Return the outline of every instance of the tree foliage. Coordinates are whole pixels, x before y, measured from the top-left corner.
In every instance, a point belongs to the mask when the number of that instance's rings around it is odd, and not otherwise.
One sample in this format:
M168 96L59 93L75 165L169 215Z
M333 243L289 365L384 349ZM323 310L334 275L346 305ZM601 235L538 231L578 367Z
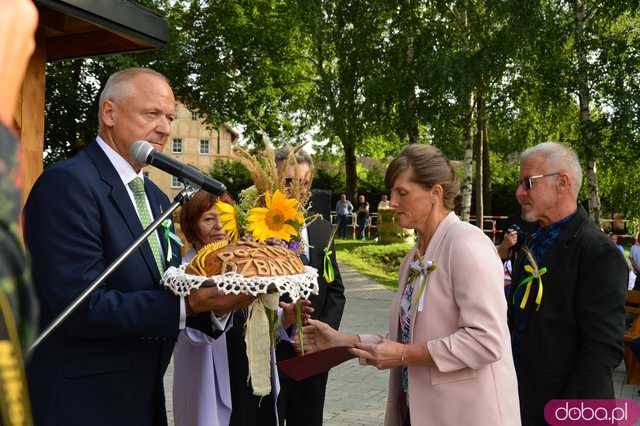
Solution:
M67 157L92 140L97 126L97 95L109 74L125 66L150 66L169 76L177 97L191 109L205 113L211 125L228 122L242 127L247 144L298 142L313 135L317 159L331 162L343 169L317 173L318 181L335 182L334 191L373 193L382 181L357 166L361 156L387 159L397 154L405 143L433 143L452 159L462 160L474 139L477 147L475 163L484 165L485 187L493 186L492 204L499 210L514 207L503 193L515 180L516 153L531 145L551 139L576 147L587 171L597 169L603 209L640 217L640 208L632 182L638 177L640 110L640 16L638 0L453 0L414 0L384 1L320 0L309 2L286 0L140 0L167 18L171 41L162 51L55 62L47 66L46 131L47 163ZM582 190L581 201L595 192L590 188Z

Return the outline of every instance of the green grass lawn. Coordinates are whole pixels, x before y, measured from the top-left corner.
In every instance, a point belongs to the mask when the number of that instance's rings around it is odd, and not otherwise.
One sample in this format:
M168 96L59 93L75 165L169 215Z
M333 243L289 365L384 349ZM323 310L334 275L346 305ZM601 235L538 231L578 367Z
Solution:
M398 277L399 263L406 252L411 249L412 245L403 243L399 244L382 245L370 240L361 241L359 240L335 240L336 255L338 260L354 268L363 274L383 285L391 290L396 290Z

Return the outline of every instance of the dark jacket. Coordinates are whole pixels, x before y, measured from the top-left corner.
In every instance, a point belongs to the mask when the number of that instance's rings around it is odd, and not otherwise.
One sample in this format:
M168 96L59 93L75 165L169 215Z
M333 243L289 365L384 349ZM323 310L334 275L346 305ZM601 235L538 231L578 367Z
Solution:
M540 308L537 312L534 301L538 284L533 286L526 309L525 320L519 346L513 350L518 376L520 402L523 425L544 425L544 405L551 399L614 399L612 372L620 363L623 355L624 307L628 276L628 271L624 258L608 237L595 226L580 206L575 216L562 230L539 264L548 270L543 276L543 296ZM523 269L526 259L522 251L518 254L513 270L513 290L527 274ZM509 297L509 320L513 339L516 329L515 314L520 308L520 299L514 301Z
M345 304L344 287L335 256L335 249L331 247L331 260L335 273L335 280L331 283L327 283L323 276L323 269L324 249L329 243L332 232L331 224L325 220L316 220L308 229L310 249L309 256L309 264L318 270L319 294L309 297L315 312L311 316L330 325L334 330L339 328ZM320 374L299 382L294 381L280 371L281 392L278 401L278 409L281 426L285 420L289 426L314 426L322 424L323 416L324 399L328 373ZM277 345L277 359L280 361L297 355L289 342L282 342Z
M275 425L273 400L271 395L263 398L255 397L247 380L248 368L244 338L245 312L236 312L234 316L234 325L227 334L227 341L233 410L232 408L231 426ZM328 285L322 276L324 254L323 250L328 244L332 229L330 223L322 219L312 223L308 229L310 249L309 264L318 270L319 294L309 297L315 310L312 317L328 323L335 328L339 327L345 302L344 289L334 252L330 257L335 273L335 280ZM281 423L286 418L289 425L293 426L298 424L309 425L321 424L327 374L318 375L301 382L294 382L280 372L281 391L277 403ZM277 360L287 359L296 355L290 343L281 341L277 346ZM304 404L296 400L305 400Z

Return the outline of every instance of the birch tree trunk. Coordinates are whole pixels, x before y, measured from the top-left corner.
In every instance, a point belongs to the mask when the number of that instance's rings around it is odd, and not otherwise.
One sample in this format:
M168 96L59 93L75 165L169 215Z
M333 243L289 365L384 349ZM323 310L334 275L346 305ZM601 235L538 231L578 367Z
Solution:
M476 109L477 113L476 118L476 123L477 127L475 137L475 162L476 166L475 173L475 202L476 224L480 229L483 229L484 215L483 190L483 155L484 123L480 111L484 110L483 103L483 95L481 91L479 91L476 101Z
M417 84L413 69L414 53L414 23L413 10L416 6L412 4L412 0L405 0L403 3L405 18L409 23L404 30L407 34L406 41L406 48L404 58L404 63L409 74L407 84L408 89L407 98L407 129L406 129L408 140L410 144L417 143L419 134L416 108L417 108L416 88Z
M464 172L462 186L462 196L461 219L466 222L470 221L471 202L473 190L473 155L474 141L473 126L474 118L475 96L472 89L468 95L466 109L464 127L465 148L464 155ZM465 9L463 20L463 27L465 30L465 35L463 49L465 56L468 54L470 47L470 33L468 23L468 17Z
M465 132L464 173L461 191L462 191L462 198L461 219L464 221L469 222L470 216L471 202L473 187L472 188L473 176L473 151L474 143L473 126L474 99L474 95L472 91L468 96L467 113L465 119Z
M482 154L483 170L483 212L490 216L492 214L491 193L491 174L490 155L488 135L488 127L486 111L486 107L483 103L483 108L478 113L482 120L483 138L482 136L483 148Z
M592 219L599 228L601 226L600 221L601 208L599 195L596 164L596 160L594 154L594 145L592 125L590 110L590 100L589 83L587 75L587 50L585 44L585 32L586 17L583 0L575 0L576 19L575 42L578 63L577 82L578 93L580 112L580 118L582 138L582 142L587 159L587 177L589 197L589 213Z

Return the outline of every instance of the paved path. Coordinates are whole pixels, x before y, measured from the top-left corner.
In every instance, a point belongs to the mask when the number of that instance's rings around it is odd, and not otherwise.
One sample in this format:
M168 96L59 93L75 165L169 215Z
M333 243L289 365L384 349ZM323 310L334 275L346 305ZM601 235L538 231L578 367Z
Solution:
M359 366L357 360L351 360L333 369L330 373L326 393L324 416L324 424L328 426L371 425L383 425L388 373L369 366ZM341 331L357 333L378 333L385 334L388 327L388 310L392 295L390 291L342 263L340 267L346 293L346 304L341 326ZM165 376L165 387L169 425L173 425L172 398L172 386L173 364L171 364Z
M638 393L640 386L636 385L626 384L626 372L623 361L618 368L614 372L613 378L614 382L614 388L616 399L633 400L640 404L640 396Z
M380 371L370 366L360 366L357 360L351 360L331 370L326 393L324 416L324 424L329 426L358 425L383 425L388 376L388 372ZM386 334L388 327L388 311L392 296L390 291L342 263L340 269L345 287L346 304L340 329L351 333L373 333Z

